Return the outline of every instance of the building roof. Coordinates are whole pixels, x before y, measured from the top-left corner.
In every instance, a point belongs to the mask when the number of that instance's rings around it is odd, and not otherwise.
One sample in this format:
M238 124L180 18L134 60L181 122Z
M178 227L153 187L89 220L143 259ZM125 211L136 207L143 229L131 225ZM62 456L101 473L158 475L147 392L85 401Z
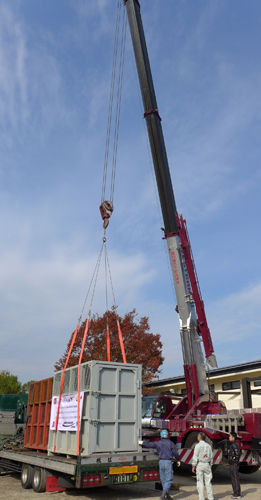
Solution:
M256 369L261 369L261 359L255 361L233 365L225 367L212 369L209 372L209 377L211 378L217 376L225 375L247 371L258 370ZM181 375L170 378L155 380L155 381L143 384L146 387L158 387L168 385L185 382L185 378L184 375Z

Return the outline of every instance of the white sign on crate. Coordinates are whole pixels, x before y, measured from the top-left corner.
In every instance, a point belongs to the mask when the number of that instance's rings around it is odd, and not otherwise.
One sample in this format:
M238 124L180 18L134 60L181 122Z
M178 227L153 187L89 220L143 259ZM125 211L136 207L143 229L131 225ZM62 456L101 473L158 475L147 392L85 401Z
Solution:
M62 431L77 431L78 411L78 394L74 394L72 395L62 396L60 404L59 416L57 430ZM59 398L58 396L53 396L52 399L51 413L50 422L50 429L55 431L57 413ZM81 424L81 419L83 402L84 392L80 392L80 422Z

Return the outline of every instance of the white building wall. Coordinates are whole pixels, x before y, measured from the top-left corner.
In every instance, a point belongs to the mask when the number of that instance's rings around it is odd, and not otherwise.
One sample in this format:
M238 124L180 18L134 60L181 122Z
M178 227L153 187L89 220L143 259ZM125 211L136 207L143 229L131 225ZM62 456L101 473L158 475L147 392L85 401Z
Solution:
M219 399L225 403L228 411L243 409L242 380L245 377L252 379L261 376L261 369L257 370L252 370L226 374L215 376L210 375L209 384L214 385L214 390L219 394ZM186 388L184 381L172 384L168 384L157 387L157 393L167 393L172 396L173 403L178 403ZM252 408L261 408L261 395L257 394L252 394ZM237 382L235 381L240 381L240 389L235 389L223 390L223 384ZM251 382L251 389L258 389L259 387L254 387L254 382ZM179 397L175 397L176 394Z

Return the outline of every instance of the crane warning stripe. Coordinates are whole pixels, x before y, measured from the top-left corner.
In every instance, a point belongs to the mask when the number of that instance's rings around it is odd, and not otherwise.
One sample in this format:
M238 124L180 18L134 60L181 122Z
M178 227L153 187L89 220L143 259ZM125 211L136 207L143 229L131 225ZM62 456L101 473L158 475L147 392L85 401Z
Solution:
M252 457L249 455L251 455L251 451L246 451L242 453L240 458L240 462L245 462L250 463L250 461Z
M184 463L192 465L192 459L194 452L194 450L188 449L181 449L179 450L180 460ZM221 464L223 463L222 458L222 451L220 450L213 450L213 463L216 464Z
M222 462L222 451L220 450L214 450L213 453L213 464L221 464Z
M256 465L261 464L261 453L260 451L256 451L244 450L245 451L241 451L240 463L241 462L246 463L249 465ZM180 460L184 463L192 465L192 459L194 451L195 450L187 449L179 449ZM223 463L223 459L222 450L213 450L213 464L218 465Z
M249 451L242 451L241 453L240 462L246 463L249 465L256 465L261 464L261 453L258 451L252 452L254 451L247 450Z
M190 464L192 462L192 458L193 456L194 450L188 449L181 449L179 453L181 461L185 463Z

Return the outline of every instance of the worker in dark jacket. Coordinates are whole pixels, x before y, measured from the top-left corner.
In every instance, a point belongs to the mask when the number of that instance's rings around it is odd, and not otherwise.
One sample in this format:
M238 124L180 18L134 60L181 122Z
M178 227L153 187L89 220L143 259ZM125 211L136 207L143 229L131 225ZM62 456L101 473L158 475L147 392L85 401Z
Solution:
M230 473L231 481L233 489L233 493L232 497L233 499L237 499L241 498L241 492L239 476L238 472L240 459L240 450L236 442L236 440L237 436L235 432L231 432L229 436L228 462L229 462L230 469Z
M165 500L163 499L171 500L169 493L170 488L173 480L173 472L172 459L174 456L177 461L177 465L180 466L180 458L177 450L173 442L168 439L168 430L164 430L160 432L161 440L153 442L147 442L139 441L138 443L144 447L149 448L156 448L159 459L159 468L160 476L162 484L163 491L160 500Z

